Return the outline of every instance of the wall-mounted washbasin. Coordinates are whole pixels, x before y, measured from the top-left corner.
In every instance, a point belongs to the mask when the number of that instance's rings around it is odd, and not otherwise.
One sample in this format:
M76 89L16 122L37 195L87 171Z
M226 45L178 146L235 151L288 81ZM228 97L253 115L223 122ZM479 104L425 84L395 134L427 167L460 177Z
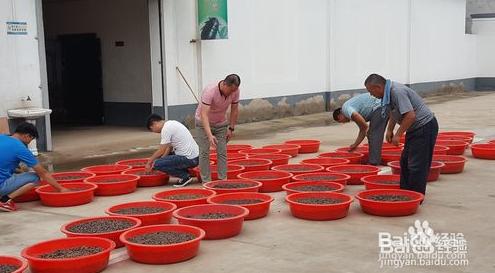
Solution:
M37 108L20 108L18 109L12 109L7 111L8 116L12 118L24 118L29 119L29 118L33 119L45 116L49 114L51 114L52 110L51 109Z

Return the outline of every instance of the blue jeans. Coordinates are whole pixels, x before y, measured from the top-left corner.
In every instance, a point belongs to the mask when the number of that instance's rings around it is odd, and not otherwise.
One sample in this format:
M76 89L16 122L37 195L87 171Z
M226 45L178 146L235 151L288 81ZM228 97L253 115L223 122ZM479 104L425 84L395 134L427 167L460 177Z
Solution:
M168 155L166 156L155 160L153 168L160 171L164 172L172 176L177 177L181 179L187 179L190 177L188 172L188 168L195 167L199 164L199 158L197 157L193 159L189 159L183 156L175 155Z
M411 132L407 132L405 146L401 156L401 162L400 160L401 169L400 188L425 194L426 190L427 178L429 174L435 144L438 133L438 124L436 118L435 118L423 126Z
M4 196L10 194L20 188L27 184L31 183L38 184L39 182L39 178L35 173L31 172L27 172L19 174L15 174L0 184L0 196Z

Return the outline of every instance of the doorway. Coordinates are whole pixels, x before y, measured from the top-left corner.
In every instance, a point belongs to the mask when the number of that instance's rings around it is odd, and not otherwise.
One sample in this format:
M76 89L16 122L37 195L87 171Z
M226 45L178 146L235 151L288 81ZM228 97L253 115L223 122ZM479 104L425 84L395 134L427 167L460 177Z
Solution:
M73 34L59 35L54 39L46 40L47 62L47 69L50 106L52 110L52 122L56 125L101 125L104 120L102 75L100 39L93 33L86 34Z

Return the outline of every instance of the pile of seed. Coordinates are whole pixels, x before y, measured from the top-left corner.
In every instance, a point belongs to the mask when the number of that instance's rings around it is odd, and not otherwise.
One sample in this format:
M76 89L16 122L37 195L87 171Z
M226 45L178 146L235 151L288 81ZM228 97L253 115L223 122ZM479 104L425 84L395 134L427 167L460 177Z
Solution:
M408 201L412 200L412 198L408 196L402 195L395 195L389 194L386 194L382 195L372 195L367 197L367 199L368 199L376 201L398 202L403 201Z
M0 264L0 273L11 273L15 271L19 268L18 266L10 265Z
M332 191L336 189L336 188L326 185L301 185L303 186L298 186L293 188L294 190L299 191L303 191L307 192L312 191Z
M100 252L104 250L103 249L99 247L81 246L82 247L77 247L65 249L59 249L52 252L40 255L39 257L43 259L63 259L79 257L92 255Z
M253 166L262 165L265 163L261 162L253 161L249 161L245 160L247 161L235 162L235 165L246 166Z
M345 158L354 157L354 155L350 154L333 154L332 153L331 158Z
M342 200L338 199L328 198L321 198L313 197L311 198L302 198L295 200L296 202L304 204L335 204L342 203Z
M236 215L228 213L216 212L210 212L212 213L207 213L196 215L190 215L186 216L187 218L200 219L219 219L230 218L236 216Z
M134 225L134 223L130 221L121 219L97 219L94 220L70 226L66 229L70 231L70 232L87 234L102 233L110 232L128 229Z
M170 200L188 200L193 199L204 198L205 196L206 195L198 194L174 194L176 195L172 195L164 197L163 198L163 199Z
M268 174L266 175L262 175L253 177L252 179L261 179L259 180L268 179L275 179L280 178L280 176L275 174Z
M375 183L380 184L384 184L395 185L393 184L397 185L400 184L400 181L394 180L380 180L382 181L376 181Z
M296 171L310 171L315 169L314 167L306 166L286 166L288 167L284 167L283 169L288 172L294 171L298 172Z
M302 178L306 181L331 181L339 178L337 177L339 176L327 175L320 175L318 176L309 176Z
M134 167L141 166L145 166L146 164L146 162L132 162L124 164L130 166Z
M152 175L159 175L162 174L158 171L153 171L149 172L143 171L138 171L140 172L136 172L135 175L141 176Z
M96 182L99 183L109 183L118 182L122 182L126 179L123 180L122 178L108 178L104 179L100 179Z
M347 169L342 171L345 173L357 173L355 174L362 173L367 173L370 171L366 170L352 169Z
M111 212L124 215L143 215L157 213L165 211L165 209L160 207L131 207L129 208L124 208L117 210Z
M226 200L222 201L222 204L239 205L255 204L263 202L263 200L259 199L233 199L231 200Z
M213 186L213 188L226 189L230 189L243 188L252 187L253 185L254 184L244 183L235 183L232 182L228 183L220 183Z
M83 179L88 177L90 176L83 175L85 176L81 175L65 175L61 176L56 176L56 180L64 181L65 180L78 180Z
M167 245L180 243L192 240L198 237L193 234L182 232L165 232L157 232L144 234L129 238L129 241L134 243L146 245Z
M69 190L75 192L80 191L87 190L90 188L88 187L73 187L69 188Z

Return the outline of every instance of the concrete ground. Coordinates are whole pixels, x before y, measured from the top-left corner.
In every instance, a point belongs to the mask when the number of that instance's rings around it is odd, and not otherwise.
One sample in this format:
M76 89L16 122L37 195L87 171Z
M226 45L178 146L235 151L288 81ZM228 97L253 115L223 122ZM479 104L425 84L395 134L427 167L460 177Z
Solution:
M124 248L112 252L111 264L104 272L175 272L390 272L495 272L495 218L493 212L495 201L494 175L491 168L495 167L495 161L473 159L469 151L465 151L468 161L464 172L456 175L442 175L439 181L428 185L426 200L415 215L404 217L390 218L367 215L361 211L356 199L352 205L347 217L336 221L318 222L301 220L292 217L284 200L285 194L281 192L272 194L275 198L270 213L266 218L245 222L243 232L238 236L230 239L202 242L199 255L192 260L178 264L157 266L139 264L127 259ZM127 195L112 197L97 197L94 202L83 206L64 208L54 208L44 207L38 202L19 204L19 212L0 214L0 254L19 255L23 248L40 241L63 237L59 229L62 224L81 217L103 215L107 207L124 202L150 199L153 193L171 188L167 186L160 188L140 188L137 192ZM393 268L389 267L379 268L378 232L388 232L401 236L416 219L428 221L435 232L463 233L467 241L469 265L461 267L443 266ZM303 138L320 139L322 144L319 152L326 152L351 143L358 129L352 124L328 126L328 113L240 125L234 143L247 143L257 146L281 142L288 139ZM471 130L477 133L476 142L495 137L495 106L495 93L485 94L478 93L449 97L427 98L438 119L442 130ZM68 138L75 147L71 153L79 153L80 158L87 157L90 162L109 161L115 159L144 156L159 136L143 132L135 132L136 141L91 136L81 138L81 134L75 133L76 138ZM64 165L62 161L54 165L57 170L76 169L86 162L73 160ZM100 141L112 146L98 156L97 151L89 152L87 146L95 146ZM348 186L344 192L353 195L362 190L364 186ZM316 156L316 153L293 157L292 162ZM152 136L144 141L141 136ZM53 155L50 160L58 160Z

